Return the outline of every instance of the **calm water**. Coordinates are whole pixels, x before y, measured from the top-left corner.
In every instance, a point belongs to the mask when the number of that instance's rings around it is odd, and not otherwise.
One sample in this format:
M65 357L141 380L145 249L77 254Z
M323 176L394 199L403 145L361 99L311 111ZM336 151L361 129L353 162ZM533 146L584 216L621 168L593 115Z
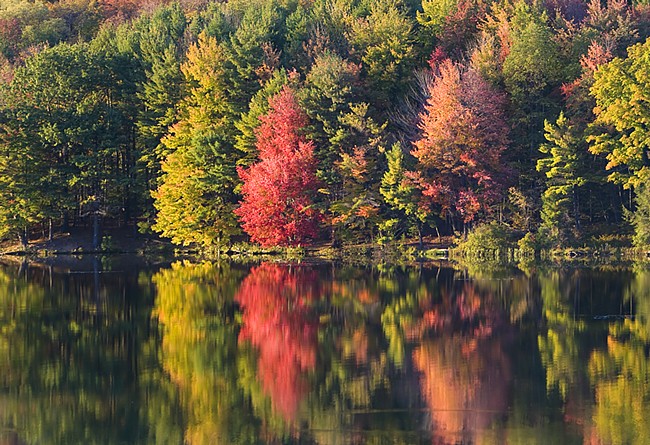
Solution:
M109 267L66 273L40 268L0 267L0 444L457 444L650 444L650 271L641 268L577 269L494 272L458 270L433 265L407 269L378 269L348 267L262 264L256 266L187 264L144 270L115 263Z

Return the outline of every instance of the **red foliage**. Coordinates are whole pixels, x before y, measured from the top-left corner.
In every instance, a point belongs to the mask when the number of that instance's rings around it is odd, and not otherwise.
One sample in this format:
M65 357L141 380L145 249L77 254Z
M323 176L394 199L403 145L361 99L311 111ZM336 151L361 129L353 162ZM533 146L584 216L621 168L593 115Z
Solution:
M235 212L241 219L243 229L250 235L252 240L264 246L281 245L298 245L317 235L320 213L313 208L312 196L317 189L318 183L315 173L316 164L313 143L306 141L300 130L307 125L307 118L298 105L295 94L291 88L286 87L269 101L270 107L268 114L260 118L261 124L257 133L257 146L260 162L247 169L238 168L238 173L243 182L242 190L243 200L240 206Z
M300 402L309 389L304 373L314 369L316 363L318 319L310 309L310 303L318 294L314 286L318 282L315 272L297 268L292 268L271 264L263 264L252 271L243 282L235 299L239 302L243 311L242 326L239 341L248 341L259 350L257 373L264 393L270 397L273 409L286 420L292 420L295 416Z
M437 74L429 89L429 98L421 117L422 138L416 142L412 154L419 161L415 172L409 177L420 186L423 195L429 199L432 206L439 206L442 215L450 212L459 214L465 222L473 221L480 211L487 211L500 198L505 186L506 170L502 164L501 155L507 146L509 129L503 111L505 102L504 95L493 87L475 71L454 63L447 59L439 64Z
M582 55L580 62L582 69L582 75L571 82L562 85L561 90L566 102L567 110L572 112L573 118L575 122L581 122L586 125L593 120L592 110L595 105L593 97L588 93L593 84L595 72L599 66L613 60L614 44L611 39L606 39L602 44L596 41L592 41L586 55Z
M0 46L3 52L8 56L15 55L16 49L22 35L22 31L19 23L16 18L0 18Z
M478 31L478 24L481 19L487 13L488 5L486 2L479 0L459 0L457 6L445 19L439 39L439 47L443 48L445 52L457 58L462 57L463 53L467 46L468 42L473 42Z
M114 21L119 23L135 17L143 9L151 9L165 2L164 0L151 0L144 2L140 0L99 0L99 4L101 8L103 16L107 19L111 19Z
M431 54L428 61L428 64L430 68L434 73L438 71L438 66L443 62L448 59L448 56L444 49L441 46L437 46Z

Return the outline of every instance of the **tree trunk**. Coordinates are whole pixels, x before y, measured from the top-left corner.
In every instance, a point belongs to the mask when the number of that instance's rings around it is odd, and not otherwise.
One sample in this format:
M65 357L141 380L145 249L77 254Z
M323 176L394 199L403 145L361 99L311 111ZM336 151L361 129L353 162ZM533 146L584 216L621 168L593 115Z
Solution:
M99 214L96 210L93 215L93 237L92 241L93 249L95 250L99 249L101 241L100 224L100 218Z
M51 241L53 240L53 222L52 218L49 218L48 223L48 240Z
M28 245L28 231L27 227L20 229L19 233L18 234L19 241L23 250L27 249Z
M577 231L579 232L581 227L580 226L580 221L579 200L577 187L574 184L573 189L573 206L575 226Z

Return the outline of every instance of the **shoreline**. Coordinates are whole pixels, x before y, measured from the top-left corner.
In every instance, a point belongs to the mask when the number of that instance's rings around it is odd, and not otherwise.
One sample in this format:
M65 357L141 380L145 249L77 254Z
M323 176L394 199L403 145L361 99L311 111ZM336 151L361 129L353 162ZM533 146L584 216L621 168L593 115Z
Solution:
M519 264L534 265L614 265L650 261L650 251L605 244L586 247L571 247L536 252L535 255L512 248L485 255L481 252L467 256L456 249L451 237L426 239L421 250L416 240L402 240L383 245L375 243L349 244L334 247L327 243L297 247L278 247L266 248L246 243L235 243L217 255L206 255L196 249L176 246L167 241L134 233L127 229L106 230L99 249L92 249L92 233L84 229L71 233L59 233L52 240L42 239L33 240L24 251L18 243L7 242L0 244L0 259L4 263L20 264L25 261L55 267L76 268L80 265L87 267L97 258L121 258L128 263L143 265L161 264L181 260L206 261L230 260L243 263L264 261L285 262L334 262L363 265L400 265L442 261L458 264L486 265L515 265Z

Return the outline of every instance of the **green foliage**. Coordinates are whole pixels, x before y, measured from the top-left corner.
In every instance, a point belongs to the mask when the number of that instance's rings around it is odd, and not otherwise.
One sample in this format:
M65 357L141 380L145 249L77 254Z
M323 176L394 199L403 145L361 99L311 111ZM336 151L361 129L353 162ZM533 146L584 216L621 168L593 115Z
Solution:
M593 135L588 139L592 144L590 149L593 153L606 155L608 162L606 169L612 171L607 179L622 184L627 188L646 183L650 180L650 149L647 142L650 135L646 122L650 116L646 104L650 98L650 38L644 43L628 47L628 56L625 60L617 58L599 68L595 74L595 80L590 93L596 100L596 107L594 111L596 118L592 125Z
M2 166L7 184L2 211L14 215L14 221L22 227L39 219L59 217L73 208L86 215L119 217L121 210L128 215L135 190L135 161L137 154L133 145L134 122L130 119L138 105L135 94L135 76L137 72L130 57L81 44L72 45L62 44L43 51L27 60L24 67L17 69L7 91L5 115Z
M428 212L420 204L420 199L419 190L413 182L409 180L406 175L406 169L403 150L400 144L394 144L390 150L386 152L388 167L382 178L381 186L379 190L385 202L391 210L399 215L399 218L387 220L392 221L389 225L385 224L379 228L390 233L397 234L399 231L397 222L401 221L402 225L406 226L403 231L415 227L420 235L422 230L423 225L427 219Z
M566 298L572 294L572 287L576 285L572 280L562 280L563 276L557 271L552 271L539 276L544 315L549 328L545 334L538 335L538 343L541 359L546 371L546 378L547 392L557 388L563 400L567 399L569 390L580 376L570 371L578 368L581 358L577 335L586 329L584 320L577 319L570 313L570 304Z
M133 25L134 51L145 67L145 79L141 84L138 94L143 103L143 107L137 120L138 129L144 146L142 160L155 178L159 175L160 163L166 154L164 145L160 145L160 141L177 118L178 106L183 95L183 75L180 68L182 51L180 47L186 27L187 18L178 4L172 4L171 6L158 9L150 16L145 16Z
M255 144L260 117L268 111L268 98L290 83L310 120L300 135L314 144L320 192L313 206L321 211L331 243L374 241L378 230L381 242L425 232L426 214L441 218L435 228L445 235L476 220L501 220L518 231L536 233L539 242L549 246L573 243L599 231L620 232L625 207L632 211L633 189L637 191L639 212L631 220L644 244L642 187L650 178L647 114L650 42L633 45L650 34L647 12L639 2L593 1L581 6L561 2L551 5L522 1L488 3L471 0L231 0L223 2L158 2L143 5L131 0L0 0L0 236L25 238L26 230L53 220L55 228L104 220L110 225L150 227L179 244L197 244L211 250L239 234L239 223L232 214L241 190L235 167L249 167L259 159ZM411 161L391 147L396 141L419 161L412 173L404 164ZM460 84L439 81L444 70L460 72ZM630 191L619 193L619 183Z
M350 107L358 100L359 92L359 67L334 53L325 52L316 58L312 67L305 80L305 87L302 93L304 106L308 115L311 119L310 138L316 141L316 156L319 161L319 167L318 176L331 188L340 181L334 165L340 158L341 153L348 151L353 147L347 146L343 147L341 142L349 133L349 129L345 128L340 121L341 116L350 112Z
M517 241L518 251L518 256L525 258L534 258L540 250L540 244L535 235L531 232L527 232L524 236Z
M368 15L353 22L348 36L356 60L361 62L363 71L367 78L370 89L369 94L372 99L371 103L380 110L387 106L393 96L400 93L408 81L413 68L414 56L412 37L413 21L407 15L400 0L375 0L370 3L370 10Z
M493 222L476 226L465 238L459 242L454 250L454 254L458 254L462 257L481 261L501 260L511 258L515 244L515 236L510 228L497 222Z
M568 239L576 239L580 229L580 213L578 199L578 188L586 184L586 178L580 174L586 162L584 155L586 149L573 127L562 112L554 125L545 120L545 136L548 142L540 146L540 152L548 156L537 160L537 170L544 173L547 179L546 186L542 196L542 225L540 229L540 234L553 244L560 245L565 244Z
M510 19L507 23L508 34L506 38L508 47L500 49L506 55L502 65L502 78L514 109L511 119L513 126L513 138L517 146L517 152L511 154L525 179L530 181L534 176L535 161L537 157L536 148L543 140L543 124L545 119L556 114L559 108L557 99L550 93L565 80L562 60L546 15L539 6L531 6L523 1L518 1L515 5Z
M559 83L563 78L561 61L558 56L558 49L552 38L552 32L548 24L546 13L527 4L522 1L515 3L515 8L510 22L512 42L509 53L503 63L503 75L507 89L515 103L520 106L529 107L539 110L542 104L532 102L533 99L541 99L548 90Z
M417 21L431 32L434 36L439 35L442 31L443 26L448 15L458 6L458 2L455 0L422 0L422 11L417 11Z
M236 136L235 148L241 152L240 164L244 166L248 166L257 160L258 156L256 145L256 132L260 124L259 118L267 113L269 109L269 99L281 91L284 86L289 83L289 77L284 69L273 72L273 75L264 85L252 98L249 104L247 112L242 114L240 119L235 123L238 133Z
M173 127L170 134L162 141L170 152L162 166L163 175L160 186L153 195L157 212L157 220L153 228L176 243L186 245L193 243L206 247L223 245L239 230L233 211L235 206L234 189L238 181L235 167L237 159L234 147L234 122L237 108L231 95L228 73L224 67L226 58L225 51L214 38L201 34L198 43L190 48L182 70L190 88L188 96L181 104L181 118Z
M629 215L629 219L634 229L633 244L638 248L646 248L650 247L650 187L646 184L638 186L635 190L636 194L636 208L634 212Z

